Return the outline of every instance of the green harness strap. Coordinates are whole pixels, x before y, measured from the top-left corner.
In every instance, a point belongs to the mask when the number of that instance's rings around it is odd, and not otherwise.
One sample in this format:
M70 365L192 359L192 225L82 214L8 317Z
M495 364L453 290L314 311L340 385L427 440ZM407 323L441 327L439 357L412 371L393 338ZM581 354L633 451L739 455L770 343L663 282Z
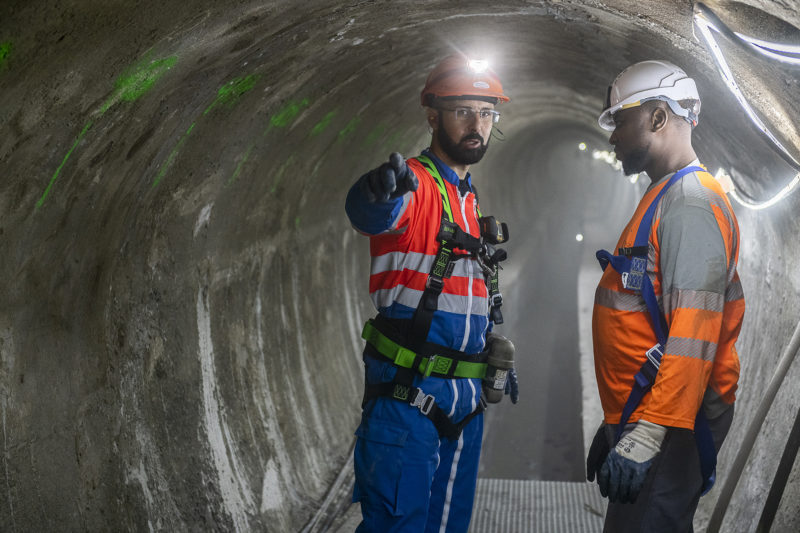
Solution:
M435 165L430 158L424 155L419 155L417 159L426 169L434 179L442 199L443 210L446 215L449 222L455 222L453 217L449 199L444 181Z
M426 377L438 374L449 377L464 378L477 378L482 379L485 375L487 364L467 361L461 361L440 355L435 354L429 357L422 357L416 369L421 374ZM380 353L394 362L397 366L409 369L413 367L414 362L417 357L417 353L404 347L385 336L374 326L372 320L368 320L362 332L362 337L368 342Z
M440 241L440 248L435 261L434 267L431 273L434 278L445 278L450 276L447 269L452 253L453 246L447 242L453 237L454 227L443 223L441 229L439 237L448 236ZM435 165L430 158L421 154L417 159L425 168L434 179L442 198L443 212L449 222L454 224L452 210L444 181ZM500 309L503 301L499 288L499 268L495 268L493 273L486 278L491 310L491 319L497 324L503 324L503 319ZM476 200L476 207L478 218L483 217ZM436 284L438 280L434 279L432 283Z

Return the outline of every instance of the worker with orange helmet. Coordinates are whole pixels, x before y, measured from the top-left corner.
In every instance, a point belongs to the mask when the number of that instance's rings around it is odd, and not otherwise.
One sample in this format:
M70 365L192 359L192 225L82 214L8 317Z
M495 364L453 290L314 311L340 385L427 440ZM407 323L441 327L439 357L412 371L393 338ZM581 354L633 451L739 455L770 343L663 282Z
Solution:
M363 520L357 532L466 532L470 521L477 475L486 402L497 402L507 392L515 403L518 395L513 362L513 343L493 332L493 325L503 323L497 270L506 253L496 246L508 239L508 228L493 217L482 215L468 169L484 157L494 125L500 119L496 104L509 101L496 74L485 63L457 54L446 58L431 71L420 97L432 132L431 145L417 157L406 160L394 152L387 162L362 176L349 191L345 209L354 228L369 237L371 261L369 293L379 314L364 326L365 391L354 456L356 480L353 500L360 502Z
M598 124L611 133L609 140L626 174L646 172L652 181L612 253L601 249L597 254L604 271L596 291L593 318L594 361L604 420L592 443L587 460L588 480L596 478L602 495L609 498L604 530L614 532L692 532L692 520L700 497L713 487L717 453L731 425L740 366L735 346L746 307L737 268L740 237L736 217L720 183L700 163L692 146L692 133L698 122L700 99L695 82L679 67L664 60L648 60L629 66L614 80Z

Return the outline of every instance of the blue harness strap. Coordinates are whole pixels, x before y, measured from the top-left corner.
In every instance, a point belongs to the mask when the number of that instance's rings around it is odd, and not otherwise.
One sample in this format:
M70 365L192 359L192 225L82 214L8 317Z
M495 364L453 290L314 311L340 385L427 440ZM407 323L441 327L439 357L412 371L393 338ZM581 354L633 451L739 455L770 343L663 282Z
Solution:
M669 188L688 173L705 170L700 167L692 166L680 170L674 174L649 205L638 227L633 248L620 248L619 255L613 255L605 250L600 250L595 254L603 270L609 265L621 275L624 288L641 294L647 308L651 324L658 343L647 351L644 363L635 376L634 385L624 407L616 435L616 442L620 440L627 421L655 382L668 338L668 327L665 318L658 305L658 301L651 281L646 271L649 248L649 237L655 212L659 201ZM709 425L701 408L696 415L694 435L699 454L703 484L702 495L706 494L714 485L717 455Z

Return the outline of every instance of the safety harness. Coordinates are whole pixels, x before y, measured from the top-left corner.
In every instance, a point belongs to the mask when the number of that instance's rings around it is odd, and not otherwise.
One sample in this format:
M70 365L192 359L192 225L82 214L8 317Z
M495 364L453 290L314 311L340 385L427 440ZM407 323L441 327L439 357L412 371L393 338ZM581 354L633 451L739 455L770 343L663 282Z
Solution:
M432 160L423 154L417 158L433 178L442 198L442 218L438 235L439 248L418 305L405 335L400 334L381 316L367 321L361 335L367 342L366 354L391 362L398 368L392 382L366 384L362 408L372 399L382 396L405 402L415 407L434 423L440 437L456 440L469 422L486 409L486 401L481 397L477 407L459 422L453 422L438 405L434 396L425 393L412 384L416 375L450 378L483 378L486 371L487 353L469 354L427 342L427 338L445 279L450 277L458 260L472 257L477 260L483 271L491 305L490 318L496 324L502 323L502 296L499 290L498 276L499 262L506 258L505 252L491 245L507 240L507 228L504 223L500 231L493 217L482 217L478 209L482 238L477 238L462 230L454 220L444 180Z
M620 440L627 421L655 382L668 338L668 326L664 315L660 310L652 283L646 271L649 246L648 241L657 204L668 189L688 173L706 170L700 167L694 166L677 171L659 192L646 210L637 230L634 246L619 249L616 256L605 250L598 250L596 256L603 270L610 264L621 276L624 288L640 294L644 300L650 317L650 321L658 342L645 353L645 361L635 376L633 388L625 404L616 434L615 443ZM696 416L694 434L700 458L700 464L703 481L702 494L706 494L712 487L715 481L716 451L709 425L701 407Z

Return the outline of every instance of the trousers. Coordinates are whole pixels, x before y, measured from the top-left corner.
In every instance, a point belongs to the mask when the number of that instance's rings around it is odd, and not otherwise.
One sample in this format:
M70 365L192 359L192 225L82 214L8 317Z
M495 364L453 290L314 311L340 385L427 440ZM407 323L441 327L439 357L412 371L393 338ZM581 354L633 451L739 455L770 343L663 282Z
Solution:
M431 533L467 533L471 517L483 431L483 414L478 415L468 423L457 440L440 438L434 425L417 407L386 397L379 397L369 401L364 407L360 424L356 431L357 440L354 452L355 486L352 501L361 503L362 521L356 533L422 532ZM465 378L446 379L435 377L422 378L418 374L413 384L434 397L439 407L445 410L453 421L459 421L473 411L480 400L481 380ZM396 371L395 365L364 355L367 383L391 382Z

